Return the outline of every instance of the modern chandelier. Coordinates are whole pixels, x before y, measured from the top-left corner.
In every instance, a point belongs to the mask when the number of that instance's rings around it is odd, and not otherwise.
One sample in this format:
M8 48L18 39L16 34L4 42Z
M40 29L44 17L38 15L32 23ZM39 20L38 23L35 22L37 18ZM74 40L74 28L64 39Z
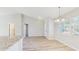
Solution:
M62 19L61 14L61 7L58 7L59 12L59 16L58 17L55 21L56 22L64 21L64 19Z

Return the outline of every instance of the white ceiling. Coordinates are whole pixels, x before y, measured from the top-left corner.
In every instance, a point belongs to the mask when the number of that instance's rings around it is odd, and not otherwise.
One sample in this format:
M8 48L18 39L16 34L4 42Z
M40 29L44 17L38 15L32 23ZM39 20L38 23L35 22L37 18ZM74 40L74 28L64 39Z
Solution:
M22 13L31 17L38 18L39 16L43 18L48 17L55 18L59 16L59 11L58 7L0 7L0 15L8 14L21 13ZM74 7L65 7L61 8L61 15L62 15L71 11L76 8Z

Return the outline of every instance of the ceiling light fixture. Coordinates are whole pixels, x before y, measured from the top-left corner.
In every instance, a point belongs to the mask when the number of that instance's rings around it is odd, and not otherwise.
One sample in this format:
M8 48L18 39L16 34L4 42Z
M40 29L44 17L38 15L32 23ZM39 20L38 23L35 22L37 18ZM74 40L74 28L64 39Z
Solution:
M61 16L60 11L60 7L58 7L59 11L59 15L58 19L55 20L55 22L60 22Z
M38 17L39 20L43 20L43 17L39 16Z
M64 17L61 21L63 21L61 22L65 21Z
M61 7L58 7L59 11L59 17L54 21L56 22L58 22L63 21L61 22L65 21L65 19L61 17Z

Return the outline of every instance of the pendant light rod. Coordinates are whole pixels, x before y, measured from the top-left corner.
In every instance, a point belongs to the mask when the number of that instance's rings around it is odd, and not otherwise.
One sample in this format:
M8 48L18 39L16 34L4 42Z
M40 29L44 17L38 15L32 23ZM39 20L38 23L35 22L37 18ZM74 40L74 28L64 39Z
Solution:
M59 9L59 19L61 16L60 11L60 7L58 7Z

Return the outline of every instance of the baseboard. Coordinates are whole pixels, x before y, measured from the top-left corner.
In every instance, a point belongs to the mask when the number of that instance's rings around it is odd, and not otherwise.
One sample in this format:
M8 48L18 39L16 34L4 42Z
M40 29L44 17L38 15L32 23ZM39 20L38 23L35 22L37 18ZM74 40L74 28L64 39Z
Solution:
M44 36L27 36L30 37L46 37Z

